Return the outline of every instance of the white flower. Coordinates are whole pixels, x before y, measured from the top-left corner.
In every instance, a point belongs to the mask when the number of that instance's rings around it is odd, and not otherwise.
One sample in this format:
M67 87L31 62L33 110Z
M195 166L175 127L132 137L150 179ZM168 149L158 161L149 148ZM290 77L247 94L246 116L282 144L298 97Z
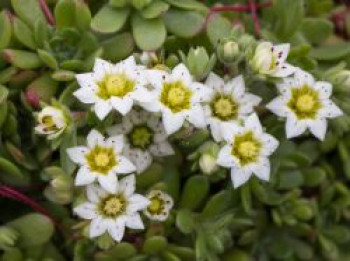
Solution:
M64 132L68 125L68 118L65 114L63 110L59 108L51 106L46 106L42 111L38 113L37 118L38 124L35 128L35 131L39 134L48 135L48 139L52 140L56 138Z
M207 103L205 103L204 108L208 123L210 127L212 135L215 141L219 142L223 139L222 134L224 123L229 123L233 122L236 123L244 118L253 112L254 106L257 106L261 102L261 98L255 95L245 92L245 83L242 75L238 76L226 83L225 83L223 79L211 72L206 81L205 85L211 88L212 91L209 99Z
M327 128L327 122L326 118L333 118L343 115L342 111L330 99L332 92L332 86L330 83L320 81L316 82L313 77L313 76L299 69L292 78L287 78L281 83L276 85L281 95L270 102L267 106L267 108L280 117L286 117L286 134L287 138L292 138L300 135L309 129L311 133L319 139L323 140L325 136Z
M254 56L250 63L254 71L262 75L274 77L285 77L290 75L295 72L296 68L285 62L287 58L290 47L290 44L273 45L269 42L261 42L257 47L255 51Z
M234 187L236 188L248 181L252 174L253 174L262 180L268 181L270 177L270 163L268 157L277 149L279 142L274 137L266 133L264 133L262 127L256 114L252 114L244 121L244 126L240 126L233 123L229 124L227 123L223 133L223 137L227 144L219 151L217 163L222 166L227 168L231 168L231 177Z
M168 218L170 211L174 205L172 197L166 193L163 192L159 190L153 190L148 193L147 198L149 199L150 203L150 204L143 212L150 220L157 221L164 221Z
M142 110L134 110L122 118L122 123L111 127L107 130L110 135L117 135L124 134L126 142L122 153L129 158L135 165L138 173L142 172L148 168L152 162L153 157L162 157L174 154L174 151L170 144L167 140L167 136L165 132L160 118L153 114Z
M198 82L194 82L188 70L184 64L180 64L175 67L171 73L159 70L148 70L148 79L154 89L152 91L156 99L150 103L139 103L143 108L149 111L154 112L161 111L164 125L166 131L169 135L179 130L186 119L196 127L199 128L205 128L206 124L204 112L200 103L206 101L209 97L210 89Z
M126 227L133 229L144 229L143 222L138 211L144 210L150 203L150 201L142 195L134 193L135 189L135 179L134 175L130 175L120 180L119 185L115 187L115 192L111 193L96 185L95 184L87 186L86 190L88 201L74 208L74 212L80 217L86 219L91 220L90 227L90 238L101 236L107 231L115 241L120 242L124 236L125 228Z
M152 101L152 97L146 88L147 82L143 72L144 67L136 65L134 57L132 55L127 59L122 61L115 65L112 64L100 59L96 59L93 72L89 73L75 75L81 88L74 92L74 95L82 102L88 104L94 104L94 110L99 119L104 119L112 109L116 110L123 115L124 115L130 111L135 101L148 102Z
M124 139L122 135L115 136L105 139L97 130L92 130L87 137L87 147L83 146L74 147L67 150L67 152L72 161L80 165L80 168L75 179L75 185L80 186L90 184L94 182L97 179L101 186L106 190L114 194L118 182L117 178L117 174L125 174L133 172L136 170L135 166L125 157L121 155L123 147Z

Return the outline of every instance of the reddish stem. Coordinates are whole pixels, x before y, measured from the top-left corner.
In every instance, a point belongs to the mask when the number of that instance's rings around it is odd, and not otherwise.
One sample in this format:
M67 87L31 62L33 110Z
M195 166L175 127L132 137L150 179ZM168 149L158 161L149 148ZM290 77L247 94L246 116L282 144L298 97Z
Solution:
M260 36L261 27L257 13L256 4L255 5L255 0L249 0L249 5L251 13L252 18L254 25L255 32L257 36Z
M55 25L55 20L53 15L51 11L46 2L46 0L39 0L39 3L45 16L46 16L46 18L49 23L49 24L54 25Z
M227 12L231 11L242 12L251 11L252 6L251 5L243 5L235 4L235 5L217 6L211 7L210 10L212 12ZM266 8L272 5L272 2L270 1L265 1L267 2L263 3L254 4L255 10L260 10L258 9Z

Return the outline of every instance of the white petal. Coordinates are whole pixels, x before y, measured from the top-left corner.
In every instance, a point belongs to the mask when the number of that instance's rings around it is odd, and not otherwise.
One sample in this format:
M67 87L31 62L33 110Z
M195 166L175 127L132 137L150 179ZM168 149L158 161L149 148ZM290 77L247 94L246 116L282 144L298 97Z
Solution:
M151 145L150 148L150 152L156 157L162 157L172 155L175 153L172 147L169 142L165 141L163 142Z
M222 133L222 125L220 121L215 119L211 119L209 124L212 136L216 142L219 142L223 140Z
M260 138L263 143L262 154L266 156L268 156L272 154L277 148L279 145L279 141L271 135L266 133L263 133L260 137Z
M247 128L256 131L254 132L262 133L262 127L259 119L257 115L257 114L254 113L247 117L244 124L245 128Z
M155 102L147 102L145 103L141 102L137 102L138 105L147 111L152 112L159 112L161 107L159 102L157 101L153 101Z
M233 183L234 188L237 188L247 182L251 176L252 172L247 169L246 170L237 168L232 168L231 171L231 179Z
M93 148L97 145L103 145L104 143L104 137L101 133L94 129L92 130L91 130L87 137L87 143L89 147L89 148Z
M109 113L112 109L112 107L109 101L99 100L94 106L94 110L96 114L97 117L101 120L103 120Z
M328 83L330 82L319 81L315 83L314 87L319 93L321 99L327 99L331 96L332 92L332 84Z
M264 157L259 160L259 161L252 169L255 175L256 176L260 179L265 181L269 181L270 177L270 163L268 159Z
M106 196L107 194L108 193L99 186L95 184L90 184L92 185L88 185L86 189L86 193L88 200L94 203L98 203L100 200L100 198L102 198Z
M190 85L190 88L194 93L192 100L193 103L203 102L207 102L210 101L214 94L214 91L206 86L200 83L195 82Z
M131 97L136 100L140 102L151 102L156 99L155 98L151 92L147 91L144 87L138 86L134 92L130 94Z
M245 91L245 86L244 79L242 75L240 75L229 81L231 82L226 83L225 88L226 90L226 86L232 85L232 92L226 94L233 94L233 98L238 100L243 98Z
M300 135L306 131L307 126L305 122L304 121L300 121L295 118L295 116L290 115L287 119L285 128L286 130L286 135L288 139L293 138Z
M125 231L125 225L126 221L125 217L119 217L118 219L114 220L109 220L108 225L108 231L111 236L115 241L120 242L122 239L124 235Z
M97 218L98 214L97 212L96 205L89 202L87 202L82 204L81 204L73 209L74 213L78 215L80 217L84 219L93 219Z
M214 90L221 91L223 90L224 82L224 80L214 73L211 72L206 80L205 85Z
M126 96L122 98L116 97L112 97L110 98L111 104L117 111L123 115L126 115L131 109L133 105L133 101L130 97Z
M97 86L95 78L93 73L85 73L83 74L76 74L75 76L78 83L81 88L78 90L84 89L97 90Z
M92 173L91 172L87 166L82 166L78 171L75 180L75 185L80 186L86 185L90 184L95 181L96 177L96 175Z
M150 203L150 201L145 197L139 194L134 194L128 199L129 203L127 206L127 212L129 213L133 213L137 211L144 210Z
M231 156L232 147L229 145L225 145L219 152L217 160L217 164L221 166L229 168L235 165L235 162L232 155Z
M118 174L126 174L131 173L135 171L136 171L136 167L134 165L130 160L123 156L119 156L118 159L118 164L115 170Z
M290 44L288 43L289 44L284 44L274 45L273 48L273 53L279 62L282 63L286 60L290 49Z
M243 132L244 128L233 122L222 122L221 125L221 133L223 138L226 142L231 143L233 142L233 139L236 134L241 133Z
M276 77L286 77L294 73L297 69L297 68L287 63L285 63L278 67L272 74L271 72L271 76Z
M107 174L109 175L104 175L102 174L98 175L98 181L102 188L111 193L116 193L118 186L118 180L116 174L112 172L111 172Z
M182 64L177 65L172 71L171 77L172 81L182 81L186 87L189 87L191 85L192 81L192 77L189 71L185 65L181 63Z
M127 198L133 194L135 190L135 185L136 181L135 179L135 175L129 175L120 180L119 185L119 190L117 191L124 193L125 197Z
M163 112L163 121L164 127L168 135L172 134L179 130L182 126L183 124L185 119L185 115L181 113L172 113L170 110L166 109Z
M188 112L187 120L197 128L205 128L207 125L204 112L203 107L199 105L193 105L191 109Z
M118 136L113 136L107 139L105 144L106 144L107 147L113 147L115 153L121 153L123 149L124 143L124 136L122 135L116 135Z
M132 215L127 216L126 221L126 225L128 228L135 229L144 229L144 225L142 220L139 214L137 213L135 213Z
M309 129L312 134L320 140L324 140L327 129L327 123L326 119L316 119L318 120L310 121L308 124Z
M330 100L325 100L327 101L323 101L323 103L324 107L320 110L320 116L322 116L328 118L335 118L343 115L343 113L341 109L333 102Z
M286 107L286 101L282 98L284 97L280 96L271 101L271 102L266 105L267 109L268 109L275 114L280 117L286 117L288 113L288 109Z
M96 103L99 99L96 97L95 92L97 92L90 88L81 88L79 89L72 94L82 102L87 104L91 104Z
M67 149L67 153L71 160L76 163L82 165L86 163L85 154L89 151L87 147L83 146L77 146L79 147L75 147Z
M106 74L110 74L112 71L113 65L110 63L104 60L97 58L95 61L94 67L93 70L94 71L93 75L96 80L102 80Z
M297 86L294 87L301 87L305 85L312 87L315 83L314 77L310 74L300 69L299 69L295 72L294 76Z
M152 156L151 155L148 151L144 151L139 149L129 149L131 150L125 151L125 153L135 166L136 167L136 171L137 173L141 173L147 169L151 164L153 160Z
M153 87L158 89L161 90L163 86L164 81L168 81L169 79L169 75L166 71L162 70L149 70L146 72L146 76L148 80Z
M107 220L105 220L101 217L97 217L96 219L93 219L90 225L90 237L93 238L101 235L106 232L107 228L107 224L108 224Z
M107 133L112 136L116 136L122 134L126 134L130 132L133 126L131 123L129 118L124 116L123 121L121 124L117 124L112 126L108 128L107 129Z
M136 67L136 62L134 56L130 55L132 56L130 56L124 60L119 63L126 71L130 70L134 70L138 67Z

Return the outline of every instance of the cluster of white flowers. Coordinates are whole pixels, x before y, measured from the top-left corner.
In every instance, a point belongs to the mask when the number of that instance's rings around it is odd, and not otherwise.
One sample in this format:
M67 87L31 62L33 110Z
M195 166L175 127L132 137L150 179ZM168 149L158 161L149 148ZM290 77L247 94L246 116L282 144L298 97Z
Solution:
M150 68L136 64L135 60L133 56L115 65L97 58L93 72L76 75L80 88L74 94L81 102L93 105L93 110L99 119L103 120L114 110L123 116L120 123L110 127L106 130L110 137L106 138L96 130L92 130L87 137L87 145L68 149L68 153L71 159L80 166L75 181L76 186L86 186L87 202L75 208L74 212L84 219L91 219L90 237L100 236L107 231L117 242L122 239L125 228L142 229L143 224L138 211L142 211L151 220L164 221L168 216L173 204L171 197L162 191L152 190L146 197L134 193L135 181L134 172L141 173L149 167L154 157L173 155L174 151L167 138L185 125L190 124L197 128L209 128L214 140L222 146L217 159L217 164L231 170L231 176L234 187L240 186L249 180L252 174L264 181L268 181L270 177L270 163L268 157L277 149L279 142L272 136L264 132L255 109L261 102L261 98L246 91L244 76L240 75L226 82L214 73L210 73L204 83L196 82L184 64L177 65L173 70ZM332 87L328 82L316 82L311 75L285 62L289 51L289 44L275 45L264 42L259 44L250 63L251 69L262 78L271 77L281 80L276 84L280 95L268 104L267 108L280 117L286 117L286 136L290 138L300 135L308 128L313 135L322 140L325 136L327 125L326 118L334 118L343 113L330 99ZM52 135L59 135L65 128L61 113L46 107L39 115L39 125L36 131ZM117 176L131 174L118 182Z

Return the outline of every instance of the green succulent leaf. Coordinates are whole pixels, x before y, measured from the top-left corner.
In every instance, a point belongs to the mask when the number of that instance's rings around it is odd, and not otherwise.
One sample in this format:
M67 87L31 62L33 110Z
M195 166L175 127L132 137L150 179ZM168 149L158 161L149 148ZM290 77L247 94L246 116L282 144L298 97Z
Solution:
M206 28L208 37L209 37L211 43L215 46L216 46L219 40L225 38L229 36L232 28L230 21L222 16L218 15L212 15L209 19L207 23L207 27Z
M11 23L9 15L6 11L2 11L0 14L0 50L8 46L11 40L12 31L11 27Z
M166 3L160 0L154 0L156 1L152 1L150 5L149 5L140 12L140 13L143 18L150 19L155 18L160 16L164 13L169 9L169 4Z
M201 30L205 21L205 17L198 12L194 11L189 11L177 9L171 9L164 15L164 19L167 30L177 36L185 38L189 38L194 36L198 34Z
M132 17L132 30L135 41L137 46L141 49L145 51L152 51L156 50L162 46L165 40L166 36L166 31L164 23L162 18L145 19L135 13Z
M5 49L2 51L2 55L7 62L18 68L23 69L35 69L41 67L43 64L39 56L35 53L27 51L9 49Z
M18 17L26 23L30 28L34 28L36 22L39 20L46 23L46 19L44 15L40 6L39 1L35 0L11 0L11 3L14 10Z
M101 46L103 47L103 58L104 58L113 62L116 62L121 60L125 58L131 54L133 52L134 48L134 41L132 36L131 33L123 33L116 35L111 38L105 40L105 41L101 42Z
M110 6L106 5L104 5L93 18L91 24L91 28L95 31L101 33L114 33L120 31L126 22L130 12L131 11L127 8L114 8Z
M304 35L311 43L315 44L319 44L321 43L329 37L333 31L333 24L329 21L325 19L319 18L305 18L302 23L302 30L304 34Z
M56 5L54 11L56 23L57 28L72 27L75 25L75 5L74 1L70 0L59 0Z

